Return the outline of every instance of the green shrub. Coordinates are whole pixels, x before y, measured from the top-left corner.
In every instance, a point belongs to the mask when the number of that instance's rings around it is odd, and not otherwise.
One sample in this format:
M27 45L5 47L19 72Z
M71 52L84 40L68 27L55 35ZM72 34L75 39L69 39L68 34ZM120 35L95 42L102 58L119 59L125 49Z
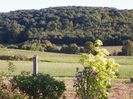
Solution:
M20 54L17 54L13 56L12 59L12 60L23 61L28 61L32 59Z
M0 60L9 60L22 61L29 61L33 59L31 58L29 58L25 56L20 54L15 54L17 55L8 56L10 55L4 55L0 56Z
M18 46L17 45L11 44L12 45L8 45L7 48L14 49L18 49Z
M80 53L78 52L80 51L78 46L76 45L78 44L73 43L69 45L69 52L72 54Z
M79 46L78 48L77 44L73 43L68 46L69 45L63 45L60 50L60 52L64 53L73 54L79 53L80 51Z
M27 97L26 94L21 92L19 89L20 88L18 88L12 84L12 81L11 76L14 71L15 71L15 67L13 63L11 62L9 62L8 68L8 72L0 72L0 99L28 99L28 95Z
M68 45L63 45L60 50L60 52L65 53L69 53L69 50Z
M29 99L29 98L26 94L21 92L18 88L14 89L14 87L8 88L3 84L2 86L1 84L0 91L0 99Z
M84 51L87 53L92 53L94 48L94 44L93 43L88 41L88 43L87 41L84 45Z
M85 49L82 47L80 47L80 51L81 53L85 53Z
M5 46L1 44L0 43L0 48L5 48Z
M133 42L129 40L125 41L123 44L122 51L122 55L133 56Z
M46 99L59 99L60 95L61 96L65 89L65 86L63 82L59 81L56 80L48 75L40 74L39 74L35 76L24 74L20 74L22 75L15 76L13 82L14 80L14 84L16 84L22 92L25 92L28 96L33 97L35 98L33 99L41 99L39 98Z
M104 49L100 48L100 47L102 44L100 40L96 40L94 45L95 45L94 49L96 53L94 54L83 54L81 60L81 62L84 67L85 68L81 71L77 71L75 80L74 81L74 86L76 90L77 94L79 97L79 99L107 99L108 92L110 87L111 87L111 78L115 78L118 71L118 67L119 65L112 59L107 59L106 56L110 54Z

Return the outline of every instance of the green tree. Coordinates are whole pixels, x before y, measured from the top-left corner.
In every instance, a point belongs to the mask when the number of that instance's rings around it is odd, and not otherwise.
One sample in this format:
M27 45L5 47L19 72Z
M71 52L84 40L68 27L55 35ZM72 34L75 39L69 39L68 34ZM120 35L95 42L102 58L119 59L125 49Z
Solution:
M84 45L84 49L86 53L92 53L94 48L94 46L93 42L87 41Z
M129 40L128 40L124 42L122 49L122 54L124 55L133 56L133 42Z
M79 53L79 46L78 48L77 44L73 43L69 45L69 49L70 53L74 54Z

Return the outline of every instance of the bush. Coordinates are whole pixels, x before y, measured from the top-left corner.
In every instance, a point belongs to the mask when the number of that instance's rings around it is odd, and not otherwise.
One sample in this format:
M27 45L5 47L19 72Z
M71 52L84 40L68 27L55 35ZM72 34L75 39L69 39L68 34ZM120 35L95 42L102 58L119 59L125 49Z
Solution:
M31 41L26 41L20 44L19 47L21 49L29 50L38 51L45 51L46 50L44 46L42 46L41 42L37 40L33 40Z
M18 46L17 45L11 44L12 45L8 45L7 48L14 49L18 49Z
M59 52L59 48L54 44L51 45L53 46L47 46L46 48L48 52Z
M13 56L12 60L23 61L28 61L32 59L20 54L17 54Z
M85 53L92 53L94 49L94 47L93 43L88 41L88 43L87 41L84 45L84 49Z
M123 44L122 51L122 55L133 56L133 42L129 40L125 41Z
M8 72L0 72L0 99L28 99L25 97L27 96L23 94L25 93L21 93L19 89L14 87L12 83L11 82L11 74L15 71L15 67L13 63L11 62L9 62L8 65Z
M31 58L29 58L25 56L20 54L17 54L12 56L6 55L0 56L0 60L9 60L22 61L29 61L33 59Z
M65 89L65 86L63 82L59 81L56 80L48 75L40 74L39 74L35 76L33 76L28 74L24 75L26 74L20 74L22 75L15 76L13 82L13 83L17 85L21 91L26 93L30 98L33 97L35 98L33 99L41 99L39 98L48 99L59 99L60 95L61 96Z
M96 53L94 54L83 54L81 60L81 62L84 67L85 68L81 71L77 71L75 80L74 81L74 86L76 90L77 94L78 95L80 99L107 99L108 92L110 87L111 87L111 78L115 78L118 70L118 66L120 66L112 59L107 59L106 56L110 54L104 49L100 48L101 44L102 45L101 41L98 40L97 42L96 40L94 45L95 45L94 49Z
M80 52L79 48L78 48L77 44L73 43L69 45L69 51L71 54L75 54Z
M80 51L81 53L85 53L85 49L82 47L80 47Z
M60 52L65 53L69 53L69 49L68 45L63 45L60 50Z
M0 99L29 99L27 95L26 94L21 92L20 90L16 88L14 89L13 85L11 88L9 88L4 84L2 84L0 88ZM10 83L10 82L9 81L9 83Z
M0 43L0 48L5 48L5 46L1 44Z
M55 52L59 52L59 51L58 47L54 44L53 45L50 41L46 40L41 40L43 41L37 40L33 40L31 41L27 41L19 45L19 48L22 49L28 50L41 51Z
M76 44L74 43L70 44L69 46L65 45L62 46L60 50L60 52L65 53L71 54L75 54L80 52L80 50Z

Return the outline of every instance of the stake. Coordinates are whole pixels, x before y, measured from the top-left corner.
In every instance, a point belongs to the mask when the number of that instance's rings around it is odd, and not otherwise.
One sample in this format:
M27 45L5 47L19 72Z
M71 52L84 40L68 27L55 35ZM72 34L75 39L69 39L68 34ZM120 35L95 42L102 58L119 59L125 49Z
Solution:
M38 73L38 56L36 55L34 55L33 60L33 74L35 77Z

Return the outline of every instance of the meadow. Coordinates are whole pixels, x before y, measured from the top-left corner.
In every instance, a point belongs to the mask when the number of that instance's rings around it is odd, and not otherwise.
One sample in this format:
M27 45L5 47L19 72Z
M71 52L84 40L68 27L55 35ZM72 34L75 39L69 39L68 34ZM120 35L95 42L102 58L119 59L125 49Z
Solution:
M39 67L39 72L45 73L46 74L50 74L51 76L58 77L71 77L75 76L75 72L77 67L81 70L83 69L83 67L80 63L80 60L81 54L71 54L53 53L48 52L30 51L14 49L9 49L4 48L0 49L0 56L5 55L25 55L27 57L31 58L36 54L37 54L39 58L39 63L38 61ZM108 58L113 58L117 61L116 62L120 64L119 71L119 78L125 79L130 77L133 76L133 57L131 56L108 56ZM33 70L33 62L31 61L10 61L15 65L16 69L14 73L16 76L16 74L20 74L21 71L28 71L32 72ZM8 66L8 64L7 60L0 60L0 71L6 71Z

